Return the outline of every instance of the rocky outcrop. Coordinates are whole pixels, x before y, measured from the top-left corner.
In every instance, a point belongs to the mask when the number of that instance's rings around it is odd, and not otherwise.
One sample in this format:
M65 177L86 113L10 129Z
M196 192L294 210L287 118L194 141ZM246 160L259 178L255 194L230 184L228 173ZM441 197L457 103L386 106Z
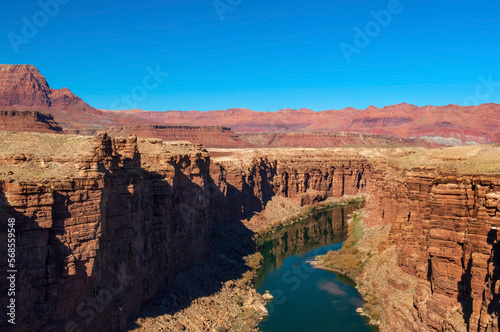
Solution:
M34 111L0 111L0 130L21 132L26 131L33 132L56 133L62 133L62 129L54 120L53 116Z
M44 107L49 107L51 103L50 98L51 90L45 78L34 66L28 65L0 65L0 73L1 77L0 84L0 97L1 105L4 106L23 105L29 107L37 106Z
M101 129L108 126L121 125L133 123L137 125L151 123L130 115L123 115L111 112L106 112L93 108L66 88L58 89L52 89L45 78L34 65L0 65L0 110L32 111L32 110L50 114L54 116L55 121L59 123L65 129L81 130L88 129Z

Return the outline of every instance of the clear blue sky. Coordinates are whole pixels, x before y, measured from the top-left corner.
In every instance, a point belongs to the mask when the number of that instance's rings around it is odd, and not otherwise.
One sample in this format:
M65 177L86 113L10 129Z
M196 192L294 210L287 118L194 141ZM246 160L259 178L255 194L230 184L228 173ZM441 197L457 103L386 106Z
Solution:
M473 103L500 102L500 2L496 0L461 1L400 0L401 11L392 15L389 24L382 26L374 20L371 11L387 10L389 1L369 0L273 0L261 1L220 0L233 10L223 13L221 21L212 0L195 1L187 0L140 1L120 0L95 1L59 0L64 3L46 25L38 1L3 1L0 16L0 63L36 65L53 88L67 87L94 107L110 109L122 94L130 94L135 87L141 87L149 66L170 74L159 85L133 101L138 107L148 110L208 110L244 107L260 111L307 107L316 111L350 106L361 108L406 102L418 105L437 105ZM367 25L373 28L369 42L361 45L348 64L339 45L346 43L355 47L355 26L363 30ZM34 15L40 27L38 33L23 35L23 16L31 23ZM25 38L16 53L9 39L9 33ZM493 80L493 84L483 85L481 78Z

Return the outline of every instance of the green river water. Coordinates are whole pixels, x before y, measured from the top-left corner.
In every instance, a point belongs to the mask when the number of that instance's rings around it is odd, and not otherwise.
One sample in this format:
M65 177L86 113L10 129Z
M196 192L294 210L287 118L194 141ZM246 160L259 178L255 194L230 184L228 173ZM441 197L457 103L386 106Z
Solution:
M268 289L275 298L267 307L269 315L259 326L263 332L342 331L378 331L375 327L370 326L364 318L355 312L356 308L363 306L363 302L352 280L328 271L312 268L308 261L312 260L317 255L322 255L331 250L339 250L347 236L347 223L348 215L362 206L358 205L349 205L322 211L317 211L303 221L280 230L266 237L260 242L264 258L264 262L256 281L255 287L262 294Z

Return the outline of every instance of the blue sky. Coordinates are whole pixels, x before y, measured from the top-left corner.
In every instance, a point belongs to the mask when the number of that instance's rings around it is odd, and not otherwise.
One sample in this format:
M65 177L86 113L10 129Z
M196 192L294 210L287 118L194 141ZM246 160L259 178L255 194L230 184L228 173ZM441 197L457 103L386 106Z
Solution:
M3 1L0 17L0 63L36 65L53 88L67 87L94 107L107 109L134 106L148 110L209 110L244 107L259 111L274 111L284 108L309 108L316 111L348 107L365 108L370 105L381 106L403 102L419 105L474 104L500 101L500 4L497 0L460 1L400 0L383 1L375 0L293 0L283 1L217 0L219 7L229 9L218 13L212 0L202 1L59 0L58 9L49 6L51 15L43 14L39 1ZM159 69L170 74L157 82L150 79L146 90L143 83L149 72ZM348 45L357 49L347 60L340 45ZM356 41L356 28L371 36ZM389 12L379 24L372 14ZM26 30L26 21L39 30L35 32ZM122 97L133 93L132 101L123 102ZM57 0L45 0L41 3L52 3Z

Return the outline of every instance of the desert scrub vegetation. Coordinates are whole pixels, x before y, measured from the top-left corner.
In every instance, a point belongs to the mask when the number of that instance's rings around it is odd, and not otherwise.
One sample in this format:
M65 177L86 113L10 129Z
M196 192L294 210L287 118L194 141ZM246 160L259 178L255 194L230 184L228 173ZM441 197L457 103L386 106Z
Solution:
M371 319L370 323L376 325L380 324L381 316L381 310L378 304L377 297L373 294L366 294L363 298L365 302L363 309L363 313Z
M246 266L248 266L249 270L245 272L244 273L241 279L239 279L240 284L246 286L251 286L263 261L263 257L261 253L261 252L258 251L254 253L254 254L246 256L244 258Z
M362 204L366 201L364 196L355 196L357 197L339 198L331 198L327 200L317 204L305 208L298 213L270 224L258 230L255 234L254 238L257 242L263 237L267 234L272 233L278 230L302 221L311 215L317 212L320 212L347 205Z

